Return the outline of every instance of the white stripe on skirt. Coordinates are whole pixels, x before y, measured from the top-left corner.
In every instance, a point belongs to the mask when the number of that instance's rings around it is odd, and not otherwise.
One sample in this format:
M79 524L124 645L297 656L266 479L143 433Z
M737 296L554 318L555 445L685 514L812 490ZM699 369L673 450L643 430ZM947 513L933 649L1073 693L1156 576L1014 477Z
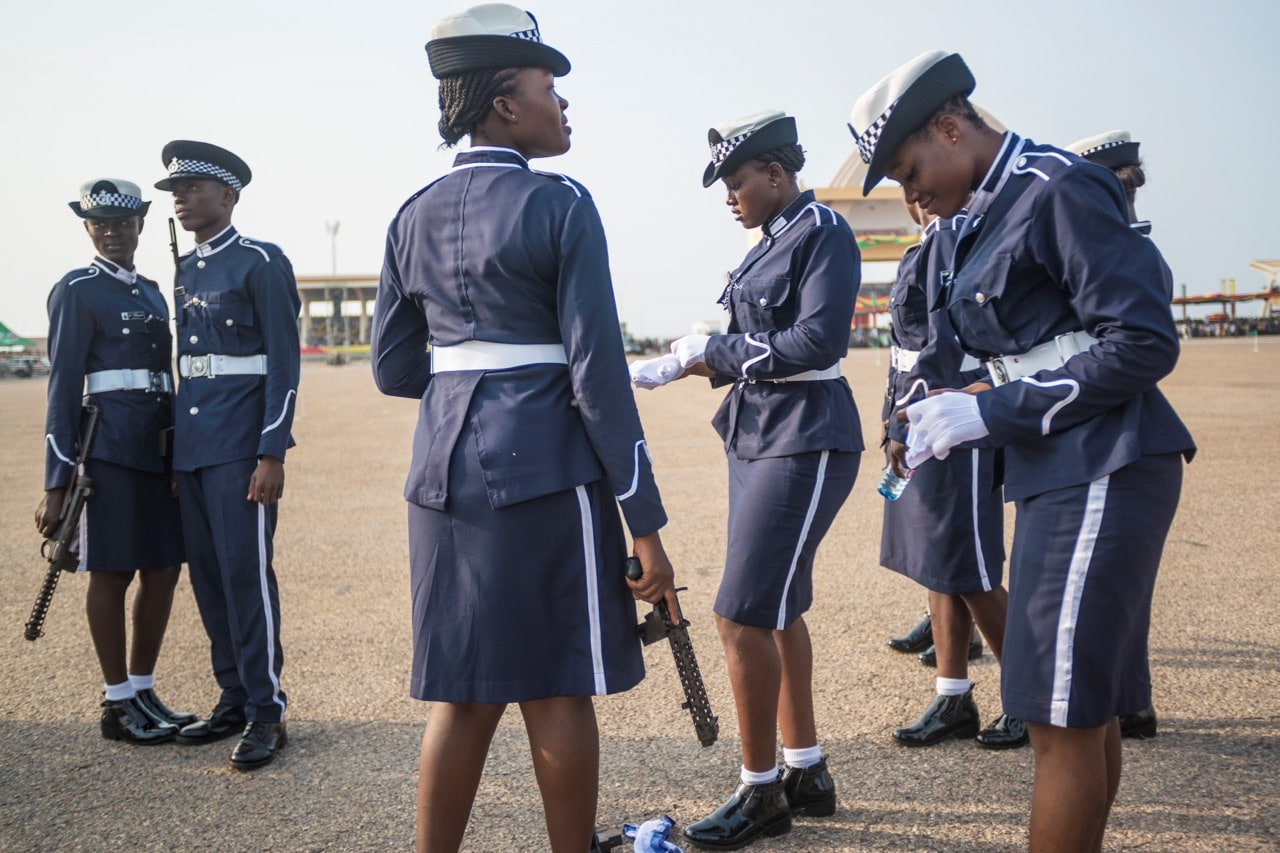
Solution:
M272 686L272 702L280 706L283 715L285 707L279 696L280 686L275 670L275 628L267 576L266 521L266 507L262 504L258 504L258 545L260 590L262 595L266 637L267 659L267 674Z
M592 663L596 694L603 695L607 692L602 651L601 625L594 525L586 487L579 484L575 489L579 503L583 541L589 636L592 656Z
M971 448L971 509L974 538L975 557L984 592L992 589L985 562L979 513L979 472L980 450Z
M1091 483L1087 495L1085 509L1064 587L1057 629L1053 691L1050 706L1050 724L1066 728L1072 685L1074 639L1078 622L1079 608L1105 508L1109 476L1105 476Z
M820 501L830 450L824 450L821 455L811 498L793 556L786 580L783 588L779 608L776 630L784 630L786 626L786 606L787 596L805 543Z

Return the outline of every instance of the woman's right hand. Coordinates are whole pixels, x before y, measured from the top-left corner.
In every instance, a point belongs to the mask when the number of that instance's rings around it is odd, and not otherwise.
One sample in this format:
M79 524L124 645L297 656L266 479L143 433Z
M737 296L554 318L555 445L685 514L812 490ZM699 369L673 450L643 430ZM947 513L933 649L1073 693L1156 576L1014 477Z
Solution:
M41 499L35 512L35 523L38 531L46 538L52 536L56 532L61 518L66 492L66 488L48 489Z
M906 445L895 440L890 439L887 449L887 462L897 476L902 477L907 477L908 468L905 461L906 449Z
M633 553L640 561L642 572L641 577L636 580L626 579L636 599L652 603L665 600L673 623L678 624L681 620L680 610L675 591L674 570L666 554L658 532L636 537L633 543Z

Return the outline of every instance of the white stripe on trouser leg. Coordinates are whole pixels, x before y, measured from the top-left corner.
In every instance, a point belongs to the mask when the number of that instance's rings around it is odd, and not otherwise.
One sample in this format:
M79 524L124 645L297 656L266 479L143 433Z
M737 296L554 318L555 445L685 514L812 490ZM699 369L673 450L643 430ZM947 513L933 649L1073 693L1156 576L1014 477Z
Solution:
M807 511L796 546L788 573L782 592L779 608L776 630L784 630L786 626L786 606L787 596L815 515L821 496L830 451L824 450L821 455L815 479L815 483Z
M272 701L280 706L282 715L286 707L279 697L280 687L275 670L275 632L274 615L272 609L267 574L266 517L266 506L258 503L258 538L259 578L264 610L264 622L266 634L267 660L267 674L272 686Z
M1087 495L1085 509L1064 587L1057 629L1053 690L1050 708L1050 724L1066 728L1072 687L1074 642L1080 605L1105 508L1109 476L1105 476L1091 483Z
M586 488L580 485L575 488L579 504L583 542L589 637L592 657L592 668L596 694L601 695L606 694L606 685L603 661L599 596L596 553L593 518Z
M992 589L985 562L984 551L982 539L979 509L979 473L980 451L976 449L971 449L971 496L972 520L974 535L975 558L984 592Z
M88 570L88 539L87 530L88 522L87 518L88 510L88 505L86 501L82 506L77 532L79 555L78 553L79 561L77 567L77 572L84 572Z

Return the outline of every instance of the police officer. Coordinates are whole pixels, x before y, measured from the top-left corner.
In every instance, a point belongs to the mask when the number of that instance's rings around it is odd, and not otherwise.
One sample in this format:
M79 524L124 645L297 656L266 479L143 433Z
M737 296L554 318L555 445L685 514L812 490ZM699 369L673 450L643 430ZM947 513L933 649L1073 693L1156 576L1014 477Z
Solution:
M700 375L730 389L713 420L729 459L729 510L726 564L714 608L738 712L742 749L740 785L717 810L685 828L684 837L704 847L731 849L790 831L792 814L823 817L835 814L836 789L818 740L812 697L812 644L803 615L811 605L814 554L855 482L863 443L856 408L847 382L840 374L860 279L860 256L853 233L844 219L799 187L797 174L804 162L794 118L774 109L726 121L708 132L712 160L702 174L704 188L722 180L729 209L744 228L761 228L761 238L731 274L720 303L731 313L727 334L685 336L672 343L672 355L633 364L633 380L639 387L654 387L683 376ZM780 727L785 767L779 772L776 755Z
M1125 130L1114 130L1077 140L1065 149L1091 162L1110 169L1119 181L1125 193L1131 227L1145 236L1150 236L1152 226L1150 221L1138 219L1135 206L1136 190L1145 184L1146 180L1139 151L1140 143L1132 139L1130 132ZM1153 704L1140 711L1120 715L1119 724L1122 738L1146 739L1156 737L1158 721Z
M886 567L910 577L928 589L938 673L934 701L914 724L894 730L893 738L906 746L926 746L951 737L976 739L985 748L1013 748L1027 743L1024 723L1001 713L982 732L967 667L972 626L976 622L999 659L1003 642L1007 593L1001 582L1004 559L1002 499L996 477L995 450L976 448L953 454L946 460L929 460L913 471L906 487L884 505L880 561ZM945 313L936 309L966 212L942 220L908 205L912 217L924 227L920 243L905 255L890 294L893 343L886 398L882 414L888 430L888 466L897 476L905 476L906 424L896 418L897 413L935 389L963 388L985 375L978 361L962 352Z
M281 687L280 601L273 565L273 539L285 477L284 468L299 379L298 296L292 266L277 246L241 236L231 223L232 212L251 176L250 168L232 152L204 142L174 141L163 147L162 160L170 173L155 186L173 193L176 219L195 236L197 247L180 259L175 286L180 384L177 396L174 456L192 584L210 642L213 670L222 695L209 717L182 728L180 743L205 743L240 734L230 760L233 768L247 770L268 764L285 744L286 695Z
M99 408L100 420L86 468L95 485L80 518L79 567L90 572L86 606L90 632L105 680L101 730L104 737L144 745L172 740L180 726L195 721L195 715L171 711L154 692L154 670L166 628L183 553L178 507L172 492L167 442L172 422L169 314L156 283L136 273L134 257L148 207L136 184L114 178L86 182L71 208L81 219L97 253L89 265L71 271L55 285L48 299L50 372L46 426L45 494L36 513L36 527L47 537L56 531L77 455L83 401ZM140 582L133 612L133 643L126 670L125 596L136 572Z
M1112 173L1067 152L988 127L967 101L976 81L960 55L933 50L899 68L858 99L849 122L868 170L864 193L886 175L902 183L907 199L944 218L967 206L970 213L956 249L945 309L965 351L987 362L991 381L933 396L909 406L908 465L947 456L961 443L976 441L1004 448L1004 496L1017 505L1001 689L1006 712L1028 722L1036 764L1030 823L1030 848L1037 850L1099 850L1121 775L1119 716L1151 704L1146 649L1151 599L1160 556L1179 498L1183 461L1195 453L1192 438L1156 385L1177 363L1178 338L1169 307L1170 272L1152 243L1130 227L1125 195Z
M391 223L371 333L373 372L380 391L422 401L406 488L414 638L410 694L434 703L421 744L416 841L421 852L459 849L494 731L508 703L518 703L528 733L552 851L579 853L591 844L598 788L599 743L592 697L629 690L643 678L633 598L674 601L673 574L658 532L666 522L626 370L601 221L589 191L569 177L531 170L528 160L566 153L571 131L554 81L571 70L567 57L544 43L533 15L507 4L484 4L437 21L426 47L432 73L439 81L440 135L450 147L468 136L472 147L457 154L452 170L408 199ZM619 506L644 570L639 581L626 580L624 531Z

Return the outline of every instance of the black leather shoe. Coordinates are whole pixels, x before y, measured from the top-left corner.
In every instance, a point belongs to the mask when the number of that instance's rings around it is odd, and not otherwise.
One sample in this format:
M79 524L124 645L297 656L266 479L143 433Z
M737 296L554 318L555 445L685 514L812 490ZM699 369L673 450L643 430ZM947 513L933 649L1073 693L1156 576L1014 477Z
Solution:
M908 746L929 746L950 737L963 739L976 737L979 730L979 715L971 690L959 696L946 696L936 695L932 703L920 718L911 726L893 730L892 735L898 742Z
M930 647L933 642L930 613L926 612L922 618L905 634L888 640L888 644L891 649L904 653L917 653Z
M170 724L180 729L197 721L198 717L194 713L184 712L176 712L166 706L159 698L153 689L149 688L137 691L136 696L139 703L146 713L158 722Z
M828 771L827 762L824 756L817 764L804 768L798 768L788 765L783 768L781 779L786 800L794 816L826 817L834 814L836 806L836 796L834 782Z
M1146 709L1134 714L1120 715L1119 720L1121 738L1143 739L1154 738L1157 734L1157 722L1156 713L1152 705Z
M971 636L968 651L968 660L972 661L981 658L984 653L983 643L980 634L974 632ZM922 664L929 667L936 667L937 663L936 654L936 647L930 644L929 648L918 656Z
M163 743L173 740L178 730L176 726L158 721L149 716L135 697L123 700L104 700L101 704L103 709L100 724L103 737L110 740L120 740L139 745L149 745Z
M246 727L232 754L230 761L232 767L239 770L252 770L263 766L271 762L278 751L285 746L287 740L285 723L251 722Z
M746 846L759 837L776 837L789 832L792 825L791 812L780 777L777 781L763 785L740 784L732 796L709 816L686 827L683 832L684 838L702 847L721 850L733 850Z
M983 748L997 750L1019 748L1029 743L1029 736L1025 722L1002 713L996 719L977 734L976 739L979 746Z
M177 738L178 743L190 745L210 743L239 734L246 728L247 720L242 706L219 703L206 719L202 719L180 728Z

